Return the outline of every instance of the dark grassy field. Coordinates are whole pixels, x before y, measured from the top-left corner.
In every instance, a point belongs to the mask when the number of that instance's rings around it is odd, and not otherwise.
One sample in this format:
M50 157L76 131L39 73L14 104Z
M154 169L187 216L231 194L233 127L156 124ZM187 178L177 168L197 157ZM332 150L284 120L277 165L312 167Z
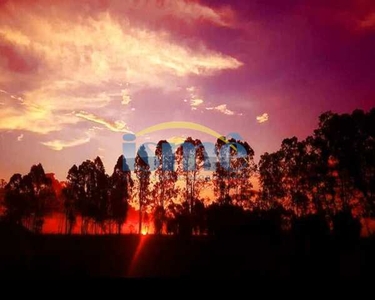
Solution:
M210 279L243 278L292 278L315 277L331 279L336 278L372 278L375 264L375 243L371 240L361 240L354 242L339 242L329 238L324 240L297 242L289 236L274 238L263 236L209 237L200 236L187 238L168 236L138 236L134 235L110 236L93 236L35 235L11 233L1 235L0 262L1 277L10 278L44 278L48 279L61 278L87 278L168 277Z

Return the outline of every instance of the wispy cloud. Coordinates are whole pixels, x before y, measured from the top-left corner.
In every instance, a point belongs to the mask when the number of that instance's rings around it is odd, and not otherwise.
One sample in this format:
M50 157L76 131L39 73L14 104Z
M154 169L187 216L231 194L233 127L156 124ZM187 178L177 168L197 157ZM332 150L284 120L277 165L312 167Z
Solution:
M121 91L122 101L121 103L124 105L128 105L131 101L131 98L129 92L129 90L128 89L124 89Z
M82 111L74 114L76 115L76 116L83 119L105 126L108 129L114 132L121 132L132 133L127 127L125 122L121 121L110 122L96 115Z
M22 97L18 97L13 95L10 95L11 98L19 101L23 102L23 98Z
M55 151L60 151L66 148L69 148L79 146L90 142L91 138L95 135L95 133L94 129L89 129L86 133L84 137L74 139L70 140L60 140L58 139L50 141L40 143L44 145Z
M235 115L235 112L229 109L228 109L226 104L222 104L220 105L219 105L215 107L206 107L206 110L214 110L222 113L226 115L231 115L229 116Z
M268 113L265 113L261 115L256 117L257 122L259 123L263 123L268 121L269 117Z
M0 71L3 93L17 86L22 97L12 96L23 103L19 105L0 110L0 130L16 129L45 134L54 131L60 131L79 122L71 112L88 110L97 114L112 105L111 95L115 86L118 94L119 81L129 83L140 89L158 88L166 91L178 89L181 80L193 75L210 76L220 71L240 68L243 64L235 58L210 49L200 42L199 46L178 40L167 30L156 30L148 25L143 6L157 6L150 10L156 19L160 20L171 15L188 22L205 20L220 26L230 26L227 21L231 11L215 9L196 2L176 1L163 1L162 8L159 1L113 1L110 6L99 9L94 5L88 4L87 14L80 13L73 1L59 2L54 7L58 13L50 13L50 8L45 5L37 5L38 0L31 5L24 5L25 2L6 2L0 11L0 32L2 44L10 50L3 54L4 61L17 61L17 64L3 64ZM79 114L78 117L98 123L113 131L127 132L125 123L120 121L112 123L88 114ZM129 90L122 88L121 102L125 105L132 101ZM192 101L192 107L200 105L202 98ZM131 15L134 9L139 15L139 20ZM121 115L118 109L116 119ZM117 10L125 12L121 16Z
M189 94L189 100L190 106L192 110L197 110L197 107L204 103L204 100L200 97L198 96L197 92L198 92L196 87L192 86L191 87L187 87L186 90ZM186 100L185 98L184 102L188 102L187 98Z
M30 103L26 103L16 107L5 105L0 111L0 130L23 130L41 134L47 134L54 131L59 131L63 129L64 125L77 123L78 119L73 115L64 113L60 114L54 114L47 108L39 105L35 105Z
M193 106L198 106L202 104L203 104L204 100L202 99L196 98L198 99L191 99L190 101L190 105Z
M23 140L24 134L20 134L17 138L17 141L21 142Z
M71 78L75 81L79 80L84 83L91 83L95 80L112 80L118 82L119 78L127 82L134 82L153 86L157 85L167 87L170 82L164 74L183 76L191 74L205 74L226 69L237 69L243 64L234 58L211 51L202 46L198 50L178 44L171 39L170 35L136 27L131 24L123 24L114 19L109 13L100 14L97 18L89 18L81 23L71 23L69 19L61 18L57 21L35 12L20 9L23 13L24 26L17 28L11 28L6 25L0 26L0 32L5 40L17 49L28 50L25 54L39 57L41 66L46 66L50 72L50 80L58 80L58 78ZM21 18L20 13L15 13L14 18ZM47 37L50 43L45 43ZM24 48L27 43L28 49ZM83 61L82 57L87 57ZM67 33L66 28L70 29Z
M10 98L16 100L21 101L19 102L23 102L24 99L21 97L13 95L8 92L4 90L0 89L0 93L4 94L9 95Z
M152 22L161 21L167 17L168 19L172 16L190 25L195 21L205 21L213 24L217 26L228 27L234 27L234 11L228 7L222 8L212 8L202 4L197 1L175 0L148 0L126 1L118 1L114 0L114 9L115 9L126 14L130 11L133 15L137 16L145 11L148 11L147 18Z

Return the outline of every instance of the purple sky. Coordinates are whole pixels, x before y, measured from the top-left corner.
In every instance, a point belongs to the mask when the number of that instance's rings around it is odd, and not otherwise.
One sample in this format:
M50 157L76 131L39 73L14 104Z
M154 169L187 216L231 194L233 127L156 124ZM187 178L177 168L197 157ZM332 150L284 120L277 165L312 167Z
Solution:
M274 151L279 147L283 138L294 136L305 139L317 125L319 115L328 110L343 113L358 108L366 110L375 106L374 72L375 66L375 2L370 0L308 1L228 1L78 1L24 1L0 1L0 178L8 179L14 173L27 173L32 164L41 162L47 172L55 172L58 179L64 181L68 168L100 154L109 174L122 150L122 135L126 132L136 132L161 122L188 121L206 126L224 135L233 132L239 133L255 150L257 160L264 151ZM215 141L212 136L185 129L175 129L155 132L138 140L156 142L160 139L180 140L190 135L206 141Z

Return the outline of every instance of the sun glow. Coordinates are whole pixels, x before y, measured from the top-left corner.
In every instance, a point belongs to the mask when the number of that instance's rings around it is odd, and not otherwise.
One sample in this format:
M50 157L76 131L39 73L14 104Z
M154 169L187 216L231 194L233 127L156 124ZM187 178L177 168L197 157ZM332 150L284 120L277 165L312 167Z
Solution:
M136 270L137 265L139 261L139 259L148 239L146 235L149 233L144 229L141 232L141 236L139 237L139 241L134 253L133 256L131 263L128 270L128 276L136 276L135 272Z

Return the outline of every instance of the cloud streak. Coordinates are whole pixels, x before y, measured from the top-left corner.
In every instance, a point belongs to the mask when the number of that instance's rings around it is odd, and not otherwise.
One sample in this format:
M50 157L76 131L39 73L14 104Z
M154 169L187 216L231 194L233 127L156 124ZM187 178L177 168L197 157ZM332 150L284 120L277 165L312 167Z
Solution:
M76 115L74 116L102 125L111 131L116 132L132 133L127 127L125 123L123 121L119 121L111 122L93 114L82 111L74 114Z
M44 145L51 149L56 151L60 151L66 148L69 148L79 146L90 142L92 137L95 135L94 129L91 129L86 132L85 136L80 138L69 140L63 140L57 139L45 142L40 143Z
M214 110L226 115L232 116L235 115L235 112L229 109L228 109L226 104L222 104L220 105L219 105L215 107L206 107L206 110Z

